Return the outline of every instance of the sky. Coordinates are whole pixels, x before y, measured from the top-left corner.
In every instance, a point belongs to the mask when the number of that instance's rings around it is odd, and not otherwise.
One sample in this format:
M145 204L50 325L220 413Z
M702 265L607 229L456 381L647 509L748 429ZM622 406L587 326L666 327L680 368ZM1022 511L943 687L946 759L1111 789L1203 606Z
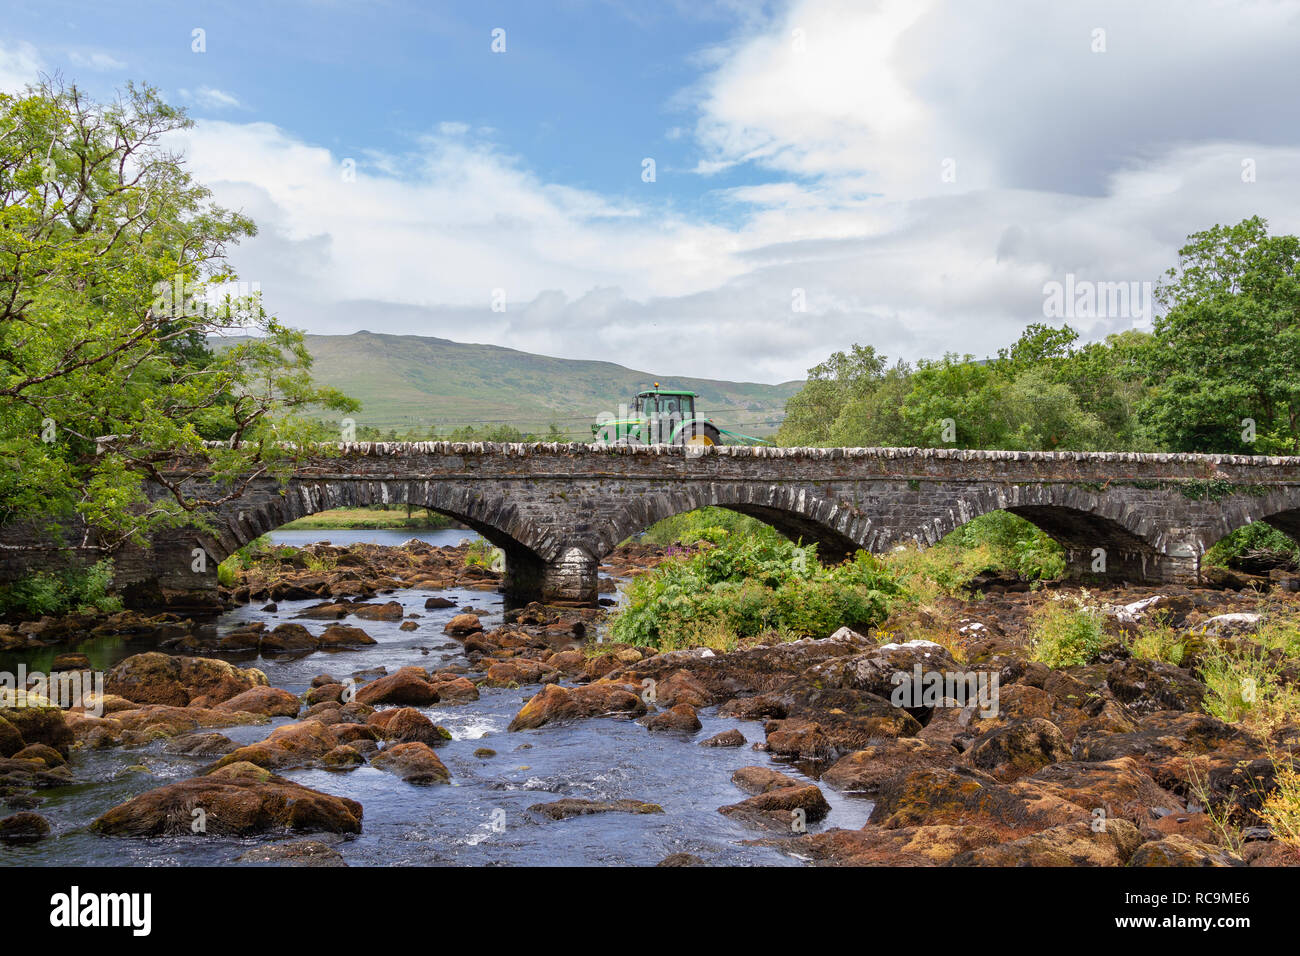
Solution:
M1158 281L1192 232L1262 214L1274 232L1300 233L1300 0L909 0L905 1L578 0L444 3L364 0L0 2L0 90L15 92L45 72L106 98L130 80L152 84L197 121L173 143L220 203L254 217L260 232L231 252L233 264L283 322L314 333L389 332L495 344L569 358L600 359L659 373L762 382L790 381L854 342L909 362L953 352L984 357L1013 342L1028 323L1069 321L1088 340L1151 323L1142 299L1059 318L1060 290Z

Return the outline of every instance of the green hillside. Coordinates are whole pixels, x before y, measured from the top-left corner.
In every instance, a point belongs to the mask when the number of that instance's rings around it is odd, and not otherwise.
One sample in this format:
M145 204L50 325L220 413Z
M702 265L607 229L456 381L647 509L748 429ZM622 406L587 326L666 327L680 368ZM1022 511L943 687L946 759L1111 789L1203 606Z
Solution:
M613 414L638 391L658 381L663 387L689 389L699 393L697 407L723 427L759 436L772 433L782 419L786 400L801 388L802 381L772 385L656 375L607 362L560 359L489 345L466 344L433 337L379 334L363 331L348 335L306 335L307 346L315 359L313 375L318 382L336 387L364 404L356 422L389 431L426 433L432 427L444 433L464 425L511 425L526 431L545 432L552 423L573 438L590 438L590 426L601 413Z

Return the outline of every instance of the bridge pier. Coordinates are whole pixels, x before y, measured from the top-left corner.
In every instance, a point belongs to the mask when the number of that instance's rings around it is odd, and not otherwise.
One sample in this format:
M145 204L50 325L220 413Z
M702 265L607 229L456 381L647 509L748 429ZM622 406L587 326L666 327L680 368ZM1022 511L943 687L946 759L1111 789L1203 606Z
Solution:
M530 560L521 555L507 556L506 567L503 578L503 591L512 602L525 603L536 601L549 604L582 605L593 605L597 602L598 562L585 548L575 546L563 550L558 557L550 561Z
M540 598L544 603L593 605L597 602L598 586L597 559L582 547L569 547L562 552L558 559L546 565L542 576Z
M1144 585L1175 584L1193 585L1200 582L1199 555L1188 546L1177 546L1167 553L1151 551L1131 551L1097 548L1085 550L1067 548L1065 552L1066 562L1065 577L1083 583L1093 582L1117 585L1125 582Z

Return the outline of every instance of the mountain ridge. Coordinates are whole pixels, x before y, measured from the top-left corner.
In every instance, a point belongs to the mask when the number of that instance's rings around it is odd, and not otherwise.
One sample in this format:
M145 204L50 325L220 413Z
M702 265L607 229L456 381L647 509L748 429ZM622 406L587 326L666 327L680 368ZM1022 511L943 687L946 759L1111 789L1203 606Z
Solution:
M553 423L570 437L586 437L599 417L618 413L620 404L629 404L636 392L657 382L664 387L696 391L698 409L725 428L756 435L771 434L783 419L785 402L803 386L803 381L769 384L648 373L605 360L564 359L501 346L458 342L440 337L379 333L363 330L345 335L305 335L306 345L314 360L312 372L316 382L337 388L362 402L362 410L354 416L358 424L403 432L449 431L465 425L512 426L524 431L545 432ZM241 337L214 338L213 347L239 342Z

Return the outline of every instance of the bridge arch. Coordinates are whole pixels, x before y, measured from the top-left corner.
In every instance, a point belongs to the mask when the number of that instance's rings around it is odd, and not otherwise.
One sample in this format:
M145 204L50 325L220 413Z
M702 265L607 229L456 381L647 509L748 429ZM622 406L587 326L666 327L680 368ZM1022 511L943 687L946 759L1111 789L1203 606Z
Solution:
M818 556L829 563L837 563L860 549L870 550L884 537L873 521L854 509L810 492L807 488L780 485L758 486L751 484L709 483L678 487L671 490L640 495L628 503L615 518L596 527L587 537L589 552L598 560L614 550L620 542L666 518L705 507L720 507L751 517L771 526L791 539L818 544Z
M1223 501L1205 529L1198 536L1198 545L1202 553L1233 532L1252 524L1265 522L1300 543L1300 488L1288 486L1266 490L1258 494L1237 494Z
M910 536L921 546L930 546L968 522L995 511L1004 511L1026 519L1059 544L1065 552L1067 577L1102 575L1112 578L1151 579L1184 570L1182 564L1199 559L1199 553L1192 555L1184 541L1176 538L1149 513L1124 501L1074 484L1051 483L984 488L963 494L949 507L927 521Z
M506 554L507 589L534 591L559 547L530 519L524 515L501 494L479 494L474 485L414 480L315 480L291 479L281 493L261 496L254 502L235 501L224 508L212 535L200 535L200 543L218 562L259 537L300 518L332 509L387 504L406 504L440 513L471 528Z

